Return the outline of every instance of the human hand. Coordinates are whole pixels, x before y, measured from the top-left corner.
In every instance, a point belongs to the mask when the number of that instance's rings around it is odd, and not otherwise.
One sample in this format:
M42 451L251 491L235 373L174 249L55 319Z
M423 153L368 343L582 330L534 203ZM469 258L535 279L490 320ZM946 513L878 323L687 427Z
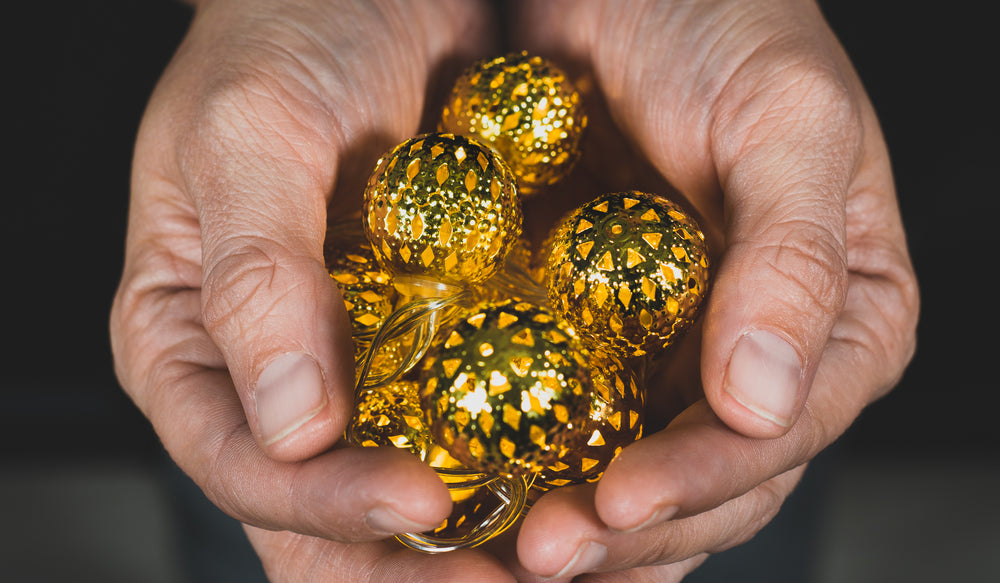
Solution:
M665 427L625 449L597 485L558 489L541 498L524 521L518 540L518 557L526 572L567 580L582 572L586 581L677 580L711 554L748 540L772 518L812 457L838 437L867 404L885 394L898 380L914 351L918 297L895 196L888 155L873 108L846 56L813 2L748 0L609 2L590 0L582 2L525 2L513 22L523 47L576 64L591 75L617 128L699 215L716 262L702 327L675 347L661 375L648 383L648 425ZM570 186L584 200L606 190L637 189L648 174L622 172L627 163L607 121L596 114L583 164L576 174L588 177ZM674 399L688 407L679 414Z
M322 249L328 216L361 204L357 183L381 152L417 131L430 78L451 59L463 64L487 49L489 36L481 30L483 6L465 1L422 3L407 2L214 0L200 3L187 36L150 100L136 144L125 268L110 319L116 370L124 388L151 422L168 453L219 508L252 527L252 539L275 580L291 577L314 558L358 576L387 580L401 564L380 539L399 532L424 530L440 523L451 509L450 495L432 470L402 451L335 448L352 410L354 363L347 316L337 290L325 270ZM420 571L462 560L489 576L508 577L496 562L471 552L414 561L400 578L419 578ZM305 550L323 548L326 558L308 557ZM294 565L283 551L294 547Z

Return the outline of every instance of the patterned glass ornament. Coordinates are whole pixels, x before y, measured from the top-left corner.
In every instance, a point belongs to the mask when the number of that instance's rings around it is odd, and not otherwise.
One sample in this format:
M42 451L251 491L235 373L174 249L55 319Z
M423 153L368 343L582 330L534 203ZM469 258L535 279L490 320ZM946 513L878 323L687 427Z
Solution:
M589 410L591 391L584 354L573 332L560 324L550 311L538 305L513 299L498 303L484 303L445 334L444 339L435 352L426 357L421 376L421 400L430 421L434 440L470 469L504 475L521 475L537 471L554 462L562 447L574 447L582 437L580 432Z
M329 233L324 246L324 252L327 271L340 288L352 326L352 334L355 344L355 355L358 359L370 344L373 337L387 317L393 312L396 295L389 274L382 270L377 262L369 244L362 240L349 240L334 233Z
M477 62L461 75L454 86L443 112L440 127L444 130L481 139L498 150L517 176L523 194L528 195L567 176L580 154L580 144L587 122L578 93L563 71L545 59L522 52Z
M492 149L465 137L442 133L424 135L403 142L380 160L366 187L364 199L363 226L379 264L395 277L406 275L457 285L480 283L496 273L521 231L522 213L515 180L507 165Z
M430 433L420 403L417 383L413 381L397 381L376 387L362 390L355 400L355 409L348 435L349 441L361 446L370 447L392 446L410 451L425 461L433 446Z
M582 429L586 442L575 447L561 450L556 461L544 468L534 482L534 487L543 490L574 484L598 481L609 463L628 445L641 438L644 416L644 395L636 380L635 375L616 358L592 353L590 365L593 390L589 416Z
M572 212L558 226L550 238L550 248L546 266L546 289L554 309L576 329L588 346L601 347L623 358L654 355L675 340L694 320L707 289L709 266L704 236L693 218L667 198L635 191L603 195Z

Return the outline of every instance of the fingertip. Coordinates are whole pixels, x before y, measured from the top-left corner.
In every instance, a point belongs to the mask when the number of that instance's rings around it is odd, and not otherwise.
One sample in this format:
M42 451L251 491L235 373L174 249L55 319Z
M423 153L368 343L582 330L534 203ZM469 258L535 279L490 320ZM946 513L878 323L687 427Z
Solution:
M755 279L743 284L732 268L720 275L704 321L701 370L705 397L713 412L725 425L743 436L760 439L773 439L786 434L795 423L804 406L820 351L829 333L825 315L812 313L807 317L785 296L777 283L761 287Z
M609 467L597 485L594 500L595 510L598 517L610 530L622 533L629 533L644 530L672 518L679 510L678 498L675 493L673 485L655 480L649 481L650 476L646 469L653 458L647 458L634 443L630 448L626 448Z
M434 528L442 521L424 520L419 517L414 519L400 514L393 506L381 505L371 509L365 514L364 521L366 525L372 532L389 536L402 533L414 533L423 532Z
M558 507L558 501L554 495L546 494L535 503L525 517L517 536L516 549L519 560L526 569L533 573L554 573L558 572L558 566L553 567L551 557L559 552L558 546L560 541L546 534L550 532L550 528L553 524L552 517L560 514L558 508L553 512L550 507Z
M452 510L452 502L447 487L434 471L410 452L391 447L359 447L345 446L331 451L306 464L297 477L303 489L297 491L291 501L298 510L300 519L310 533L330 539L351 542L378 540L400 533L424 532L439 526Z
M661 496L659 501L645 505L636 505L634 499L617 505L614 498L605 494L594 501L599 517L609 530L617 533L626 534L643 531L674 518L680 510L680 506L672 501L672 496Z
M551 491L540 498L525 518L517 539L517 555L523 567L532 573L548 578L564 577L596 567L607 557L606 548L600 543L604 528L593 509L594 486L572 486Z
M365 513L365 522L373 531L388 534L397 534L407 532L423 532L437 527L451 514L453 503L446 485L434 471L411 453L392 447L360 448L360 454L371 456L372 471L360 485L372 489L372 505Z

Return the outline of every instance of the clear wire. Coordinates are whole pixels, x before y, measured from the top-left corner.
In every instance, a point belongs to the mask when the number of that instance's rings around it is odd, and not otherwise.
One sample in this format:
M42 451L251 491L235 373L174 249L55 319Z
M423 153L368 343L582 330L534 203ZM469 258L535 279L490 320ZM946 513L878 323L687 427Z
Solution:
M509 477L497 476L488 476L482 473L465 470L468 474L469 480L447 484L450 489L461 489L487 487L501 502L480 523L473 526L468 533L453 537L438 535L431 532L417 533L405 533L396 536L397 541L408 547L426 553L441 553L463 548L470 548L480 545L504 532L518 520L526 503L528 491L534 479L534 475ZM436 468L439 472L453 477L461 474L462 470L449 469L445 473L443 468ZM484 476L488 481L482 483Z
M358 365L359 373L356 384L356 397L365 389L380 386L391 382L410 371L423 357L429 349L434 337L441 326L452 321L454 316L470 301L471 294L465 290L458 293L438 298L420 298L408 302L392 313L374 335L370 346L360 359ZM412 334L413 338L408 351L397 367L386 370L372 370L372 363L379 350L391 341L405 339Z

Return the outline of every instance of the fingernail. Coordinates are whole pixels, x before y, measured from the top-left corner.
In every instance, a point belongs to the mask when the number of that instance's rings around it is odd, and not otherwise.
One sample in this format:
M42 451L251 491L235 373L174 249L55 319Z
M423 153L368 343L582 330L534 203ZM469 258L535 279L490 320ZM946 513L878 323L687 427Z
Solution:
M269 364L258 378L255 393L257 416L262 439L265 445L270 445L286 437L314 417L328 401L321 372L316 361L304 353L289 353L279 357Z
M801 380L802 366L798 354L790 344L773 333L761 330L746 333L738 342L731 358L724 387L726 392L757 415L782 427L788 427L794 409Z
M409 533L416 533L430 530L438 526L418 523L403 517L391 508L383 506L379 506L374 508L368 512L365 518L365 522L371 530L380 533L388 534Z
M605 546L592 541L588 541L581 544L573 557L554 578L557 578L580 574L589 572L597 568L606 561L608 552Z

